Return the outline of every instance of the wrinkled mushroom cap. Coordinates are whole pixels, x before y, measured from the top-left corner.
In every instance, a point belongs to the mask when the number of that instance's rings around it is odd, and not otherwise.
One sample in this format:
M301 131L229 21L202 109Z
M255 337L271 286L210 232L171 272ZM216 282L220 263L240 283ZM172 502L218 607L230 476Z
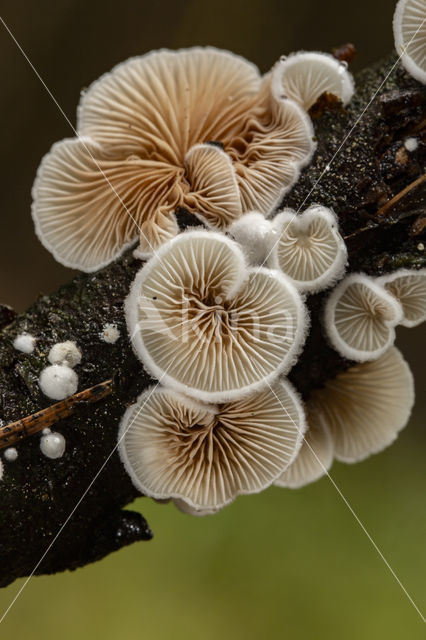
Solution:
M373 279L362 274L352 274L347 277L333 290L326 303L324 318L325 329L332 345L340 354L349 359L361 362L377 358L385 352L395 339L395 326L402 320L402 308L398 301Z
M407 424L414 401L414 388L413 377L409 368L398 349L391 347L377 360L361 363L351 367L325 383L324 388L313 391L312 400L315 404L317 418L329 429L333 442L334 454L337 459L346 462L356 462L382 450L393 442L402 428Z
M326 425L322 419L322 414L311 397L305 405L306 419L307 428L302 446L294 460L274 484L281 487L286 487L296 489L311 483L317 480L327 473L331 466L333 461L333 442L329 431Z
M330 286L343 276L347 260L347 251L345 243L338 230L338 223L335 215L330 209L316 205L309 208L302 214L297 214L292 210L286 210L278 214L273 221L275 233L269 259L271 266L282 270L293 282L298 289L304 292L316 292Z
M272 74L272 88L275 95L284 95L302 106L306 111L311 108L322 94L326 92L336 96L345 106L351 99L354 92L354 86L351 74L347 71L347 67L329 54L313 52L299 52L291 54L287 57L283 56L273 69Z
M403 313L403 317L400 324L407 327L415 327L426 320L426 269L416 270L401 269L376 279L382 286L398 300L402 307Z
M149 373L170 387L208 402L222 402L237 398L263 387L292 366L304 340L307 323L306 309L301 298L292 284L277 272L266 269L247 269L242 251L236 243L222 235L201 230L184 232L162 247L140 271L136 277L125 305L128 328L135 352Z
M152 388L145 391L125 413L119 429L119 451L121 459L135 486L144 494L157 499L172 498L186 505L184 509L202 515L220 509L239 495L259 492L269 486L294 458L301 444L305 427L303 411L299 398L289 384L280 381L267 390L238 401L220 406L206 405L165 388Z
M157 51L122 63L96 81L83 95L78 111L77 138L56 143L42 161L33 188L33 217L38 237L60 263L87 271L94 271L116 258L140 236L139 258L145 258L178 233L175 212L182 206L215 229L223 229L237 219L242 212L256 208L272 210L284 192L293 185L302 166L309 162L315 147L312 125L303 110L289 100L280 100L271 95L257 68L239 56L212 48L194 48L180 51Z
M393 27L396 51L401 57L401 62L410 75L425 85L426 82L426 0L399 0L395 10L393 21Z

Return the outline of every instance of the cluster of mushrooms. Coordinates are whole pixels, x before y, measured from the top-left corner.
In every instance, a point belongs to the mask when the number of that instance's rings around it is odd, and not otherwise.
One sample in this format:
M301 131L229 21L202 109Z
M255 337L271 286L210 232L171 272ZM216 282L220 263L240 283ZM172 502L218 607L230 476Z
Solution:
M325 91L335 96L345 105L353 96L354 86L346 65L326 54L302 52L281 58L266 76L239 56L212 48L196 48L174 52L162 50L129 60L98 79L83 95L78 110L77 137L56 143L41 163L33 189L33 217L39 238L61 263L90 272L108 264L138 240L134 255L143 261L125 303L127 325L135 354L157 383L146 390L124 414L118 431L118 450L123 463L136 488L159 501L172 499L181 510L196 515L215 513L239 495L258 492L271 485L298 488L326 474L334 459L353 463L388 446L406 424L414 401L413 380L407 364L393 345L396 325L414 326L426 319L426 271L398 271L378 279L354 272L346 276L347 252L335 214L323 203L312 204L303 212L275 210L315 151L314 131L307 111ZM321 321L332 347L353 364L303 401L286 377L300 355L310 324L305 297L322 290L330 290ZM181 211L194 222L183 232L178 223Z

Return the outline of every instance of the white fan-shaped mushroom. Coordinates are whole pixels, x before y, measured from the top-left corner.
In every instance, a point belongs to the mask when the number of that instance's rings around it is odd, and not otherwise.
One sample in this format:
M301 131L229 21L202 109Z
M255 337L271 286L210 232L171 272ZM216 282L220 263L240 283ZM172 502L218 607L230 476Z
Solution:
M347 277L333 290L326 303L324 318L326 331L333 347L346 358L361 362L375 359L382 355L395 340L395 326L402 320L402 308L398 301L379 284L371 278L362 274L352 274Z
M200 230L183 233L162 247L137 275L126 302L126 316L135 351L147 370L155 377L175 389L195 396L205 401L222 402L240 397L264 386L292 365L304 339L307 320L304 304L293 285L277 272L266 269L246 269L243 253L236 243L222 235Z
M393 27L396 51L401 57L401 61L407 71L416 79L421 83L426 84L426 0L399 0L396 7L393 20Z
M270 254L270 263L272 267L280 269L290 278L298 289L304 292L316 292L334 284L343 275L347 260L347 251L345 243L338 230L338 222L333 212L325 207L319 206L312 206L300 215L292 210L286 210L277 215L273 222L276 238L272 234L273 242Z
M250 264L255 265L262 265L267 258L273 226L271 221L266 219L262 213L253 211L244 215L231 225L228 231L229 235L241 246Z
M287 57L283 56L273 69L272 74L272 91L277 97L282 95L294 100L306 110L310 108L324 92L335 95L345 106L351 99L354 92L354 86L351 74L347 71L347 67L329 54L312 52L298 52Z
M398 300L402 307L403 313L403 317L400 324L407 327L414 327L426 320L426 269L416 270L401 269L394 272L378 278L377 282L383 285L387 291L393 295Z
M241 400L218 407L199 403L168 389L160 388L146 390L125 413L120 426L118 439L120 457L135 486L144 494L158 499L173 498L179 501L178 505L191 512L197 511L200 515L220 509L239 495L259 492L269 486L294 458L301 444L305 427L303 411L300 400L288 383L280 381L271 388Z
M273 483L278 486L292 488L296 489L311 483L317 480L327 473L333 461L333 442L328 429L321 419L321 415L313 399L309 399L305 406L307 428L302 445L296 457L283 474Z
M78 111L78 138L57 143L42 160L33 189L33 216L37 233L42 243L65 265L91 272L113 260L140 236L140 246L136 254L143 259L178 233L175 211L183 207L213 227L223 229L243 212L256 208L270 211L281 198L282 193L293 185L301 168L309 161L315 148L312 125L305 112L290 100L275 100L256 67L238 56L211 48L194 48L175 52L163 50L128 60L100 78L84 93Z
M412 374L401 354L395 347L391 347L381 357L376 360L355 365L325 383L324 388L314 391L313 395L318 419L329 429L333 443L335 458L345 462L357 462L372 454L380 451L391 444L408 421L414 401L414 387Z

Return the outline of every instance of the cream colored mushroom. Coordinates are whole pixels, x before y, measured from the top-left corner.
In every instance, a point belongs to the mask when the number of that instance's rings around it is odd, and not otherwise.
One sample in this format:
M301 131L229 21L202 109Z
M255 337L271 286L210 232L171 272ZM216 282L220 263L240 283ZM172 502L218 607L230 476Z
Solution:
M305 427L303 410L300 400L288 382L279 381L271 388L239 401L220 406L206 405L166 388L153 388L146 390L126 412L121 422L118 438L120 457L135 486L146 495L157 499L172 498L187 511L201 515L216 511L229 503L239 495L259 492L269 486L294 458L301 444Z
M393 442L402 428L407 424L414 401L414 388L413 377L409 368L398 349L391 347L381 357L376 360L355 365L338 375L335 379L327 381L324 388L314 391L312 400L315 404L318 419L329 429L333 443L334 454L337 459L346 462L356 462L382 450Z
M169 386L208 402L222 402L240 397L265 386L292 366L304 340L307 323L306 309L299 294L290 282L277 272L267 269L246 267L243 254L237 244L221 234L200 230L183 233L162 247L137 274L125 305L128 328L135 352L149 373Z
M402 308L397 300L372 278L362 274L352 274L347 277L333 290L326 303L324 318L325 329L332 345L340 354L349 359L361 362L375 359L382 355L395 340L395 326L402 320Z
M426 269L415 270L401 269L394 272L378 278L377 282L381 284L390 293L398 300L402 307L403 313L403 317L399 324L408 327L415 327L426 320Z
M335 95L345 106L351 99L354 92L354 86L351 74L347 70L347 66L328 54L313 52L300 52L291 54L287 57L283 56L273 69L272 74L272 87L274 94L278 96L282 95L292 99L299 104L307 111L318 99L325 92Z
M228 230L229 235L241 246L250 265L263 265L268 256L270 243L273 232L273 226L271 221L266 219L262 213L253 211L245 214L230 226Z
M276 99L254 65L231 53L210 48L195 48L176 52L163 50L128 60L100 78L83 94L78 111L77 138L56 143L42 161L33 188L33 216L38 237L60 263L91 272L113 260L140 237L139 257L144 257L177 234L178 228L174 212L180 207L184 207L214 228L224 228L245 211L257 208L267 211L272 210L285 191L293 185L302 166L309 162L315 147L312 126L304 111L291 101Z
M282 270L293 282L298 289L304 292L316 292L332 285L343 276L347 260L347 251L345 243L338 230L338 223L336 217L332 211L325 207L316 205L307 209L303 214L297 214L292 210L288 209L278 214L274 220L274 230L276 235L273 239L269 260L271 266Z
M426 0L399 0L396 7L393 20L393 27L396 51L401 57L401 61L406 70L417 80L426 85Z
M283 474L273 483L278 486L292 488L296 489L311 483L317 480L327 473L331 466L333 461L334 453L333 442L329 431L325 422L322 418L321 405L316 406L314 399L310 398L305 405L306 419L307 429L303 443L296 457Z

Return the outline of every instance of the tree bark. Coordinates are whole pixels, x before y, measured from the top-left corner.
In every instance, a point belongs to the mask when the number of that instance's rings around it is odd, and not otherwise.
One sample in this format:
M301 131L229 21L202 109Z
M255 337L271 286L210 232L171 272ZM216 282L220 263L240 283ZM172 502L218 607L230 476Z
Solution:
M82 566L137 540L148 540L152 535L142 515L122 509L138 495L114 451L119 420L127 407L146 386L153 383L132 352L123 314L123 302L140 264L129 251L120 259L96 273L80 275L51 296L42 296L23 314L16 317L8 307L0 308L0 427L54 404L39 390L38 375L47 363L47 355L53 343L74 339L83 352L82 364L77 367L80 391L113 378L113 394L95 403L81 402L75 413L53 426L66 438L66 452L62 458L52 461L41 454L37 434L24 439L18 445L19 458L14 462L3 461L4 472L0 487L0 587L23 575L52 573ZM370 104L370 100L396 61L394 55L358 75L356 94L347 109L326 97L321 98L311 113L318 141L318 149L310 166L305 169L296 185L284 199L283 205L302 211L313 202L325 205L336 211L349 250L349 270L376 275L402 267L417 269L426 265L426 224L424 171L426 151L425 120L426 90L397 65ZM312 327L303 353L289 377L305 399L313 390L351 364L329 347L321 325L321 313L326 293L309 297ZM33 353L24 355L13 348L13 338L26 331L38 339ZM114 345L99 339L104 323L116 323L121 335ZM416 137L419 145L414 152L407 151L403 141L408 137ZM188 216L180 215L181 224L188 223Z

